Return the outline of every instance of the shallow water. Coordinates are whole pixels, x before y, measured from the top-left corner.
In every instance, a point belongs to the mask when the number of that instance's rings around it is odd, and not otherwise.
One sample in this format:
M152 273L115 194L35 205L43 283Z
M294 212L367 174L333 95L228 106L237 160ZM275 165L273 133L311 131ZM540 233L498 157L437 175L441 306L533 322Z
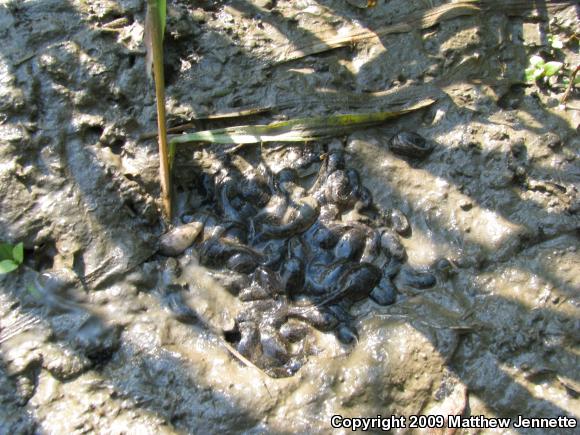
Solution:
M159 224L156 143L138 139L155 128L154 94L145 76L142 30L144 7L140 1L2 1L1 5L0 92L0 232L2 240L25 243L25 268L0 278L0 433L58 433L329 432L331 415L356 416L431 414L546 417L578 416L579 295L578 212L578 94L573 94L567 110L557 104L563 88L544 89L517 84L530 56L551 32L565 38L578 29L577 11L570 7L547 20L497 14L451 19L429 29L399 34L273 66L277 46L317 42L316 31L344 31L352 26L373 29L433 2L391 0L369 10L352 7L345 1L246 1L176 2L170 6L166 45L168 110L171 126L196 116L249 106L275 105L281 108L232 123L265 123L278 118L349 111L319 96L321 88L361 93L437 83L438 101L433 107L374 128L313 144L318 148L343 147L379 206L400 209L411 219L412 236L402 239L412 266L423 267L444 256L454 265L434 289L420 290L402 286L397 304L384 308L366 300L352 307L360 340L355 346L344 346L331 334L313 331L309 360L293 378L273 379L234 358L218 335L232 325L239 303L208 271L195 265L195 251L177 259L183 271L180 277L170 275L174 264L155 253L159 236L167 230ZM191 188L196 179L195 147L178 150L175 179L178 216L196 211L202 200ZM416 131L433 143L434 152L417 162L389 151L389 139L400 130ZM201 320L183 324L166 305L164 288L169 279L185 287L182 298ZM60 280L43 298L26 289L43 271L57 274ZM560 55L571 65L578 64L578 47L568 43ZM204 121L202 128L228 126L227 121ZM59 309L56 300L70 301Z

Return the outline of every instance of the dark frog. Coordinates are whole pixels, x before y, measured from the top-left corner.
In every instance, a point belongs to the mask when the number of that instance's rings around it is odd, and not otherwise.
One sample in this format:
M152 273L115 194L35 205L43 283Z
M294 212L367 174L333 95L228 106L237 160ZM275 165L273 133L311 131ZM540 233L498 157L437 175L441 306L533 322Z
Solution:
M203 243L200 248L200 260L202 265L213 267L219 267L224 265L229 269L237 272L246 273L250 273L266 260L265 256L262 253L258 252L247 246L228 239L213 237Z
M307 161L295 165L287 160L273 166L260 164L256 169L241 157L219 158L212 176L212 194L206 195L208 210L202 212L200 223L185 227L164 237L179 249L162 253L175 255L192 243L199 253L201 264L216 269L226 288L239 299L240 305L235 324L229 326L224 336L241 354L272 376L288 376L296 372L315 348L313 329L334 334L344 344L356 342L357 334L351 312L356 304L369 300L383 306L395 303L398 287L423 290L436 284L435 276L427 270L414 270L405 265L407 257L403 238L411 236L410 220L399 209L381 210L373 203L371 192L363 185L359 172L346 166L345 152L341 149L332 149L327 153L312 159L312 168L303 168ZM393 152L417 158L427 155L432 147L421 137L412 133L398 133L390 144ZM171 292L166 295L168 305L180 320L194 322L196 317L186 310L180 310L182 292ZM450 268L443 264L442 271Z
M275 377L292 375L302 364L305 354L301 347L291 345L303 339L308 331L304 329L304 325L294 323L291 318L295 309L284 294L284 290L277 274L266 268L258 268L252 275L252 283L240 292L240 298L244 303L244 307L236 319L236 331L240 338L233 339L239 352L270 374Z
M326 268L326 274L320 271L323 278L318 284L322 286L328 286L329 291L312 299L302 299L302 304L290 309L290 315L294 317L299 318L320 330L335 330L338 338L344 343L350 343L356 339L356 331L351 325L352 321L349 311L353 304L369 297L380 305L387 305L394 302L394 286L388 287L384 284L381 270L375 265L368 263L356 263L340 260Z

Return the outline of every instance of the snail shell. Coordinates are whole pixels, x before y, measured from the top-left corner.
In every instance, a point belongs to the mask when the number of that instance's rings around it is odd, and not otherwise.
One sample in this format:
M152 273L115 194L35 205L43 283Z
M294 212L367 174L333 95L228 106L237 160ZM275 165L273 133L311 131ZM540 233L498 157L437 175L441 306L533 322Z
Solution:
M177 256L183 253L186 249L192 245L194 241L201 232L203 226L203 222L191 222L191 223L179 226L174 228L168 232L161 236L159 246L159 253L166 256Z

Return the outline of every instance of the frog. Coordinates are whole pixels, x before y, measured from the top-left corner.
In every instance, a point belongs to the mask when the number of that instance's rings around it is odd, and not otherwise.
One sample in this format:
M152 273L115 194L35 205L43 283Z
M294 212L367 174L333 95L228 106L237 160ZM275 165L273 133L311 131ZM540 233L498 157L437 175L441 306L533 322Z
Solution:
M236 272L247 273L251 273L261 263L265 261L263 254L243 244L223 238L213 237L201 244L199 249L200 255L200 261L202 265L216 268L224 265L229 269Z
M311 195L318 200L321 206L327 206L337 210L340 217L346 210L351 210L351 220L365 220L365 218L361 213L363 210L368 209L372 206L372 196L369 190L361 183L359 175L357 171L351 168L346 168L345 163L345 152L341 149L333 149L325 156L317 178L310 190Z
M374 203L371 192L363 183L357 170L347 167L347 155L341 147L334 147L321 155L309 154L294 163L289 156L270 167L262 163L255 167L241 156L218 156L212 165L211 177L205 177L206 190L214 195L192 219L184 223L191 226L181 230L187 237L177 238L184 247L195 235L192 249L197 250L201 264L209 268L214 276L223 278L224 287L238 298L240 305L233 331L227 331L227 340L250 361L274 377L291 376L304 364L308 357L315 330L335 335L341 346L354 346L359 338L352 313L356 304L366 303L384 306L396 303L399 292L397 286L411 287L422 290L436 285L436 276L429 270L417 270L408 266L404 238L410 236L412 229L407 215L397 208L383 210ZM167 303L180 321L196 322L191 312L179 310L179 291L167 291Z
M236 319L237 328L240 336L236 346L238 351L258 365L268 371L288 375L300 366L300 359L304 352L293 353L291 343L301 342L306 333L305 325L324 331L334 331L339 339L345 343L350 343L356 338L356 331L351 327L352 318L348 311L352 304L363 299L369 295L369 291L378 283L381 273L377 267L369 264L354 265L343 258L325 275L331 291L316 300L305 305L293 301L282 284L281 275L267 268L258 268L252 275L252 284L241 291L239 296L245 305Z
M312 196L306 195L305 189L298 184L298 175L296 171L292 169L285 169L279 172L275 179L275 193L276 203L274 207L270 206L265 214L259 214L257 218L253 222L261 224L255 241L271 238L291 237L301 233L308 229L317 220L320 210L319 202Z
M230 169L222 168L216 176L216 187L218 202L222 214L227 220L237 222L243 223L256 214L256 208L264 205L269 199L270 193L256 178L243 178Z
M304 346L294 349L292 345L300 341L306 337L308 330L304 328L305 324L301 322L296 323L292 320L300 317L297 313L302 309L292 304L286 294L277 273L268 268L260 267L252 275L251 284L240 292L239 298L245 305L236 318L236 328L240 338L234 343L239 352L268 373L276 377L289 376L301 367L304 356Z
M334 330L337 337L343 344L350 344L358 339L357 331L352 325L352 319L349 313L354 304L368 298L381 306L389 305L395 302L396 294L396 288L390 279L380 268L373 264L364 262L354 263L342 259L330 265L325 273L319 269L324 278L319 282L320 288L328 287L328 291L318 293L316 297L310 299L302 306L309 309L299 312L300 317L317 328L323 330ZM321 323L320 318L326 319Z

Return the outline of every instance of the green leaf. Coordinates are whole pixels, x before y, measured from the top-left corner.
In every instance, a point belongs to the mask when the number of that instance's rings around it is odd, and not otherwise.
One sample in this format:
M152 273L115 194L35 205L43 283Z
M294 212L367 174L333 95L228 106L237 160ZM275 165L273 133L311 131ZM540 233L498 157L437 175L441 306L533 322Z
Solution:
M534 81L535 80L537 80L544 76L544 71L541 67L540 69L536 69L533 74Z
M526 68L524 74L526 83L532 83L536 80L535 79L534 75L537 70L535 67L528 67L530 68Z
M526 82L530 83L534 83L535 82L540 78L544 76L544 70L543 68L539 68L532 66L533 67L528 67L525 71L525 78Z
M563 63L562 62L550 61L552 62L547 62L543 67L543 72L546 77L549 77L554 75L559 72L563 65Z
M11 260L3 260L1 261L0 262L0 274L4 274L9 273L17 269L18 268L18 264Z
M13 260L17 263L20 264L23 262L24 252L23 244L24 243L20 242L13 248L12 255Z
M541 56L537 55L532 55L534 56L531 56L529 61L531 66L540 66L544 65L545 61L544 60Z
M12 259L13 247L12 245L5 243L0 243L0 260L8 259Z
M160 20L161 30L161 36L163 40L163 37L165 32L166 22L166 0L157 0L158 7Z

